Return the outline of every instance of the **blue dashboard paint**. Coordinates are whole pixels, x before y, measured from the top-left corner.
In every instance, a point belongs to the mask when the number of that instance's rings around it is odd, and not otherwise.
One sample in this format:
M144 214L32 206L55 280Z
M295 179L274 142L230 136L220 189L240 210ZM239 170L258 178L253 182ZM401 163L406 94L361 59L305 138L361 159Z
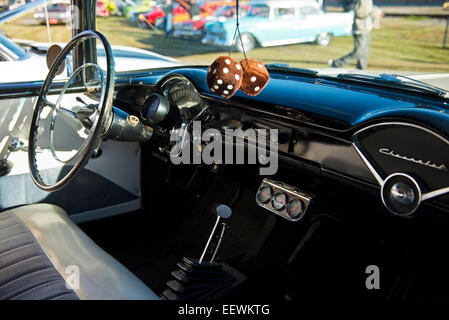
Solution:
M333 80L329 78L323 79L311 76L289 75L272 72L270 81L264 91L257 96L250 97L239 91L231 98L231 102L248 103L256 106L260 103L260 108L267 104L293 108L307 114L312 114L345 124L349 127L358 126L367 121L388 117L398 117L415 121L423 122L449 135L449 101L443 99L425 95L380 87L371 85L365 85L346 82L337 79ZM166 75L175 74L182 74L193 82L202 95L223 99L213 94L207 87L206 78L207 68L182 68L169 71L149 77L133 79L137 81L150 84L155 84Z

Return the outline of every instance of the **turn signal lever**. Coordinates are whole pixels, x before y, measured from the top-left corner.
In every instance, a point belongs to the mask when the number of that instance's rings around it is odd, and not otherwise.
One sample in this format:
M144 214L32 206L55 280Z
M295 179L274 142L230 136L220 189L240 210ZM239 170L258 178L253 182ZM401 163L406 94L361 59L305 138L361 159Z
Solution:
M138 117L129 114L119 108L113 107L110 115L108 118L103 135L103 139L109 139L119 141L139 141L144 142L149 140L153 134L153 129L143 124ZM85 128L91 129L94 118L96 115L96 107L93 105L87 105L77 112L77 116Z

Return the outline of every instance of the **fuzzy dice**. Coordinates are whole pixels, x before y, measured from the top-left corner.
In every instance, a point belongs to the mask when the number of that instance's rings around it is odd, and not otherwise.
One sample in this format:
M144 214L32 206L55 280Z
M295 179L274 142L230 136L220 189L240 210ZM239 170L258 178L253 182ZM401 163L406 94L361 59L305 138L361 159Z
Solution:
M265 87L269 81L269 74L265 67L263 63L257 60L251 58L247 58L240 62L243 70L243 78L240 90L246 94L250 96L255 96L259 94Z
M220 56L211 64L208 70L207 77L207 83L209 88L212 92L225 98L229 98L233 96L240 87L242 83L243 73L242 66L236 60L229 56Z

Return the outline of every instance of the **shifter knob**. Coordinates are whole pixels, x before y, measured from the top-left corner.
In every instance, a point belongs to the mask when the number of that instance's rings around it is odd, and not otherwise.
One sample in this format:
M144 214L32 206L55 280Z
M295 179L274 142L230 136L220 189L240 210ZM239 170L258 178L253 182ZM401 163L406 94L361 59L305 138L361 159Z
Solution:
M223 204L219 204L216 209L217 217L216 221L203 252L199 260L200 265L201 264L208 249L214 234L219 223L220 219L227 219L232 215L232 211L231 208ZM224 225L221 234L219 243L218 243L217 248L217 250L220 243L221 243L221 239L223 235L225 226L225 223ZM215 257L216 252L215 252L211 261L212 262L214 257Z
M221 204L217 207L216 211L218 216L224 219L228 219L232 214L232 209L229 207L223 204Z

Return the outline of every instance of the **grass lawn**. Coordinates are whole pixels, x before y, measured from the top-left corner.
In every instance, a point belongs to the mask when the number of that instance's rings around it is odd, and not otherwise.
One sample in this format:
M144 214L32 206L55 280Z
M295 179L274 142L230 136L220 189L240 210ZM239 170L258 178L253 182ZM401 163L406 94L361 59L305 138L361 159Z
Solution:
M445 72L449 72L449 48L443 49L442 45L445 24L445 20L412 17L414 18L385 18L382 22L382 29L373 31L369 68L377 70L399 70ZM136 24L121 17L97 18L97 28L106 35L112 44L137 47L173 57L187 64L209 64L219 55L228 53L216 47L202 45L198 42L171 38L167 40L162 34L140 29ZM285 63L301 67L327 67L327 61L331 58L337 58L351 51L353 47L352 37L338 37L328 47L321 47L314 44L304 44L254 49L249 55L266 63L275 62ZM0 26L8 35L14 38L29 39L40 41L47 41L47 34L44 26L36 25L22 25L17 22ZM68 42L71 37L70 31L64 26L51 26L52 40L56 42ZM241 58L243 54L233 53L234 58Z

